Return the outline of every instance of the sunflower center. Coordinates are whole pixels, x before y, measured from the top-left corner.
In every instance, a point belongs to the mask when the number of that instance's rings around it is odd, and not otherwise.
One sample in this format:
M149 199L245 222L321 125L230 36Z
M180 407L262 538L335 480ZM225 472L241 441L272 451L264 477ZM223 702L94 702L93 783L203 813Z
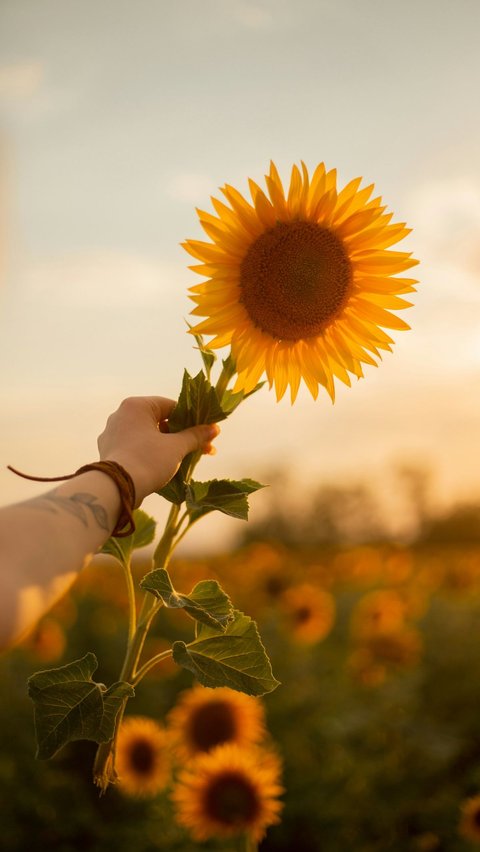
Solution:
M263 331L277 339L297 340L318 335L338 315L346 300L352 275L349 259L341 241L332 231L313 222L296 221L280 222L257 238L250 247L241 264L240 275L241 301L244 305L253 323Z
M245 826L250 824L257 818L260 806L257 791L243 774L232 772L220 774L208 787L205 804L208 815L211 819L228 826Z
M294 614L295 621L299 624L302 624L310 620L312 613L311 608L306 605L298 607Z
M137 774L147 776L151 774L154 764L154 753L151 745L147 740L137 739L131 746L129 752L129 762L132 769Z
M231 740L235 737L236 731L235 719L231 708L227 703L220 701L211 701L196 710L191 719L190 734L195 747L201 751L207 751L220 744Z

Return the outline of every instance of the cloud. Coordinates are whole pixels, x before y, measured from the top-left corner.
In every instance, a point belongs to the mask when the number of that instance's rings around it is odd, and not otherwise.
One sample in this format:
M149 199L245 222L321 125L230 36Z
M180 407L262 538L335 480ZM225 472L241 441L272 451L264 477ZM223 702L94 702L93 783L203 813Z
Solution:
M19 286L27 291L29 299L60 305L87 306L122 308L165 302L177 288L185 287L185 269L179 265L151 258L114 251L97 251L81 254L72 254L35 261L21 271Z
M45 69L43 63L37 62L23 62L0 67L0 102L13 103L29 100L39 92L44 82L45 74Z

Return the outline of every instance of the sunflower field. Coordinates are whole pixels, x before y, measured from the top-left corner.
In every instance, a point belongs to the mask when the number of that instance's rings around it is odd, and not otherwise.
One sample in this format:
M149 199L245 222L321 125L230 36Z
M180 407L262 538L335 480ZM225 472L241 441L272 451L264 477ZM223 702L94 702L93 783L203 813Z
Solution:
M14 852L31 848L58 850L171 850L177 852L206 849L228 852L246 848L234 829L241 818L263 850L315 852L438 850L460 852L480 846L480 665L480 559L473 511L452 514L408 545L387 539L373 543L311 542L303 545L253 533L231 553L202 559L178 558L171 562L171 573L184 585L213 577L257 622L280 686L262 700L224 687L212 690L201 686L167 657L147 674L122 724L117 747L119 782L100 797L90 778L95 743L72 742L50 761L35 760L35 737L26 680L37 669L61 666L93 645L100 651L99 679L109 683L115 678L114 662L124 646L127 596L118 564L108 556L97 556L72 589L40 622L32 635L2 658L0 793L3 803L2 850ZM187 617L165 607L148 639L150 653L161 654L167 643L185 637ZM141 550L133 567L137 580L149 569Z

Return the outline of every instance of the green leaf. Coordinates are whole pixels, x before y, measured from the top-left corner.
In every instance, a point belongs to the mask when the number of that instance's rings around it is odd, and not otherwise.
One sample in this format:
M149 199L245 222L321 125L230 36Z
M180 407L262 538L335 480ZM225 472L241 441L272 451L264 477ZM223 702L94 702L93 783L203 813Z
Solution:
M194 336L204 364L207 378L210 379L211 370L217 359L217 357L208 347L205 343L202 335L198 333L194 332ZM194 328L187 320L187 325L190 331Z
M140 586L162 600L165 606L172 608L182 608L190 616L196 620L219 630L225 630L227 624L233 617L232 605L228 596L221 588L217 581L211 580L199 581L189 595L180 594L175 591L168 572L162 568L151 572L142 579Z
M178 470L172 479L161 489L157 493L173 504L180 505L185 501L186 493L186 489L185 480L192 455L191 453L185 456Z
M228 417L240 404L244 400L264 386L265 382L259 382L252 390L245 394L242 390L235 393L228 389L224 391L221 402L222 409Z
M109 538L99 552L112 555L118 559L122 565L127 566L133 551L149 544L154 540L156 527L156 521L142 510L136 509L133 514L135 525L135 530L132 535L118 539L114 537Z
M226 415L222 409L215 389L207 379L201 370L193 379L185 369L179 400L168 420L169 432L176 432L194 425L214 423L226 419Z
M192 522L212 511L217 510L236 518L247 520L249 508L247 496L265 486L251 479L244 479L239 481L229 480L212 480L204 482L191 481L186 490L186 504Z
M226 686L249 695L259 696L274 690L279 684L272 674L271 665L257 630L255 622L249 617L238 611L234 611L234 618L227 626L225 632L220 634L209 627L201 626L196 639L188 645L181 641L176 641L173 645L173 658L177 664L192 672L201 684L208 687Z
M124 682L117 682L107 689L103 684L95 683L92 679L92 675L98 666L97 659L93 653L87 653L83 658L59 668L38 672L28 679L28 693L35 705L35 726L37 741L37 759L47 759L51 757L68 742L81 739L92 740L98 743L109 741L113 737L116 717L125 699L134 696L133 686Z

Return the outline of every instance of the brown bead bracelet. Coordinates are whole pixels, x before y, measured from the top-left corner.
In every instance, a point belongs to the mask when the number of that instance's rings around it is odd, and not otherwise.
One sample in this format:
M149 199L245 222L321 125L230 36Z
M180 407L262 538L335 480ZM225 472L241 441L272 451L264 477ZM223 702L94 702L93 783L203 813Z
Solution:
M7 466L9 470L22 477L29 480L45 482L65 481L71 479L80 474L92 470L96 470L106 474L116 483L121 499L121 512L111 536L120 538L131 535L135 530L133 515L136 499L135 487L131 476L119 463L111 460L104 460L83 465L75 473L57 477L42 477L32 476L21 472L9 465Z

